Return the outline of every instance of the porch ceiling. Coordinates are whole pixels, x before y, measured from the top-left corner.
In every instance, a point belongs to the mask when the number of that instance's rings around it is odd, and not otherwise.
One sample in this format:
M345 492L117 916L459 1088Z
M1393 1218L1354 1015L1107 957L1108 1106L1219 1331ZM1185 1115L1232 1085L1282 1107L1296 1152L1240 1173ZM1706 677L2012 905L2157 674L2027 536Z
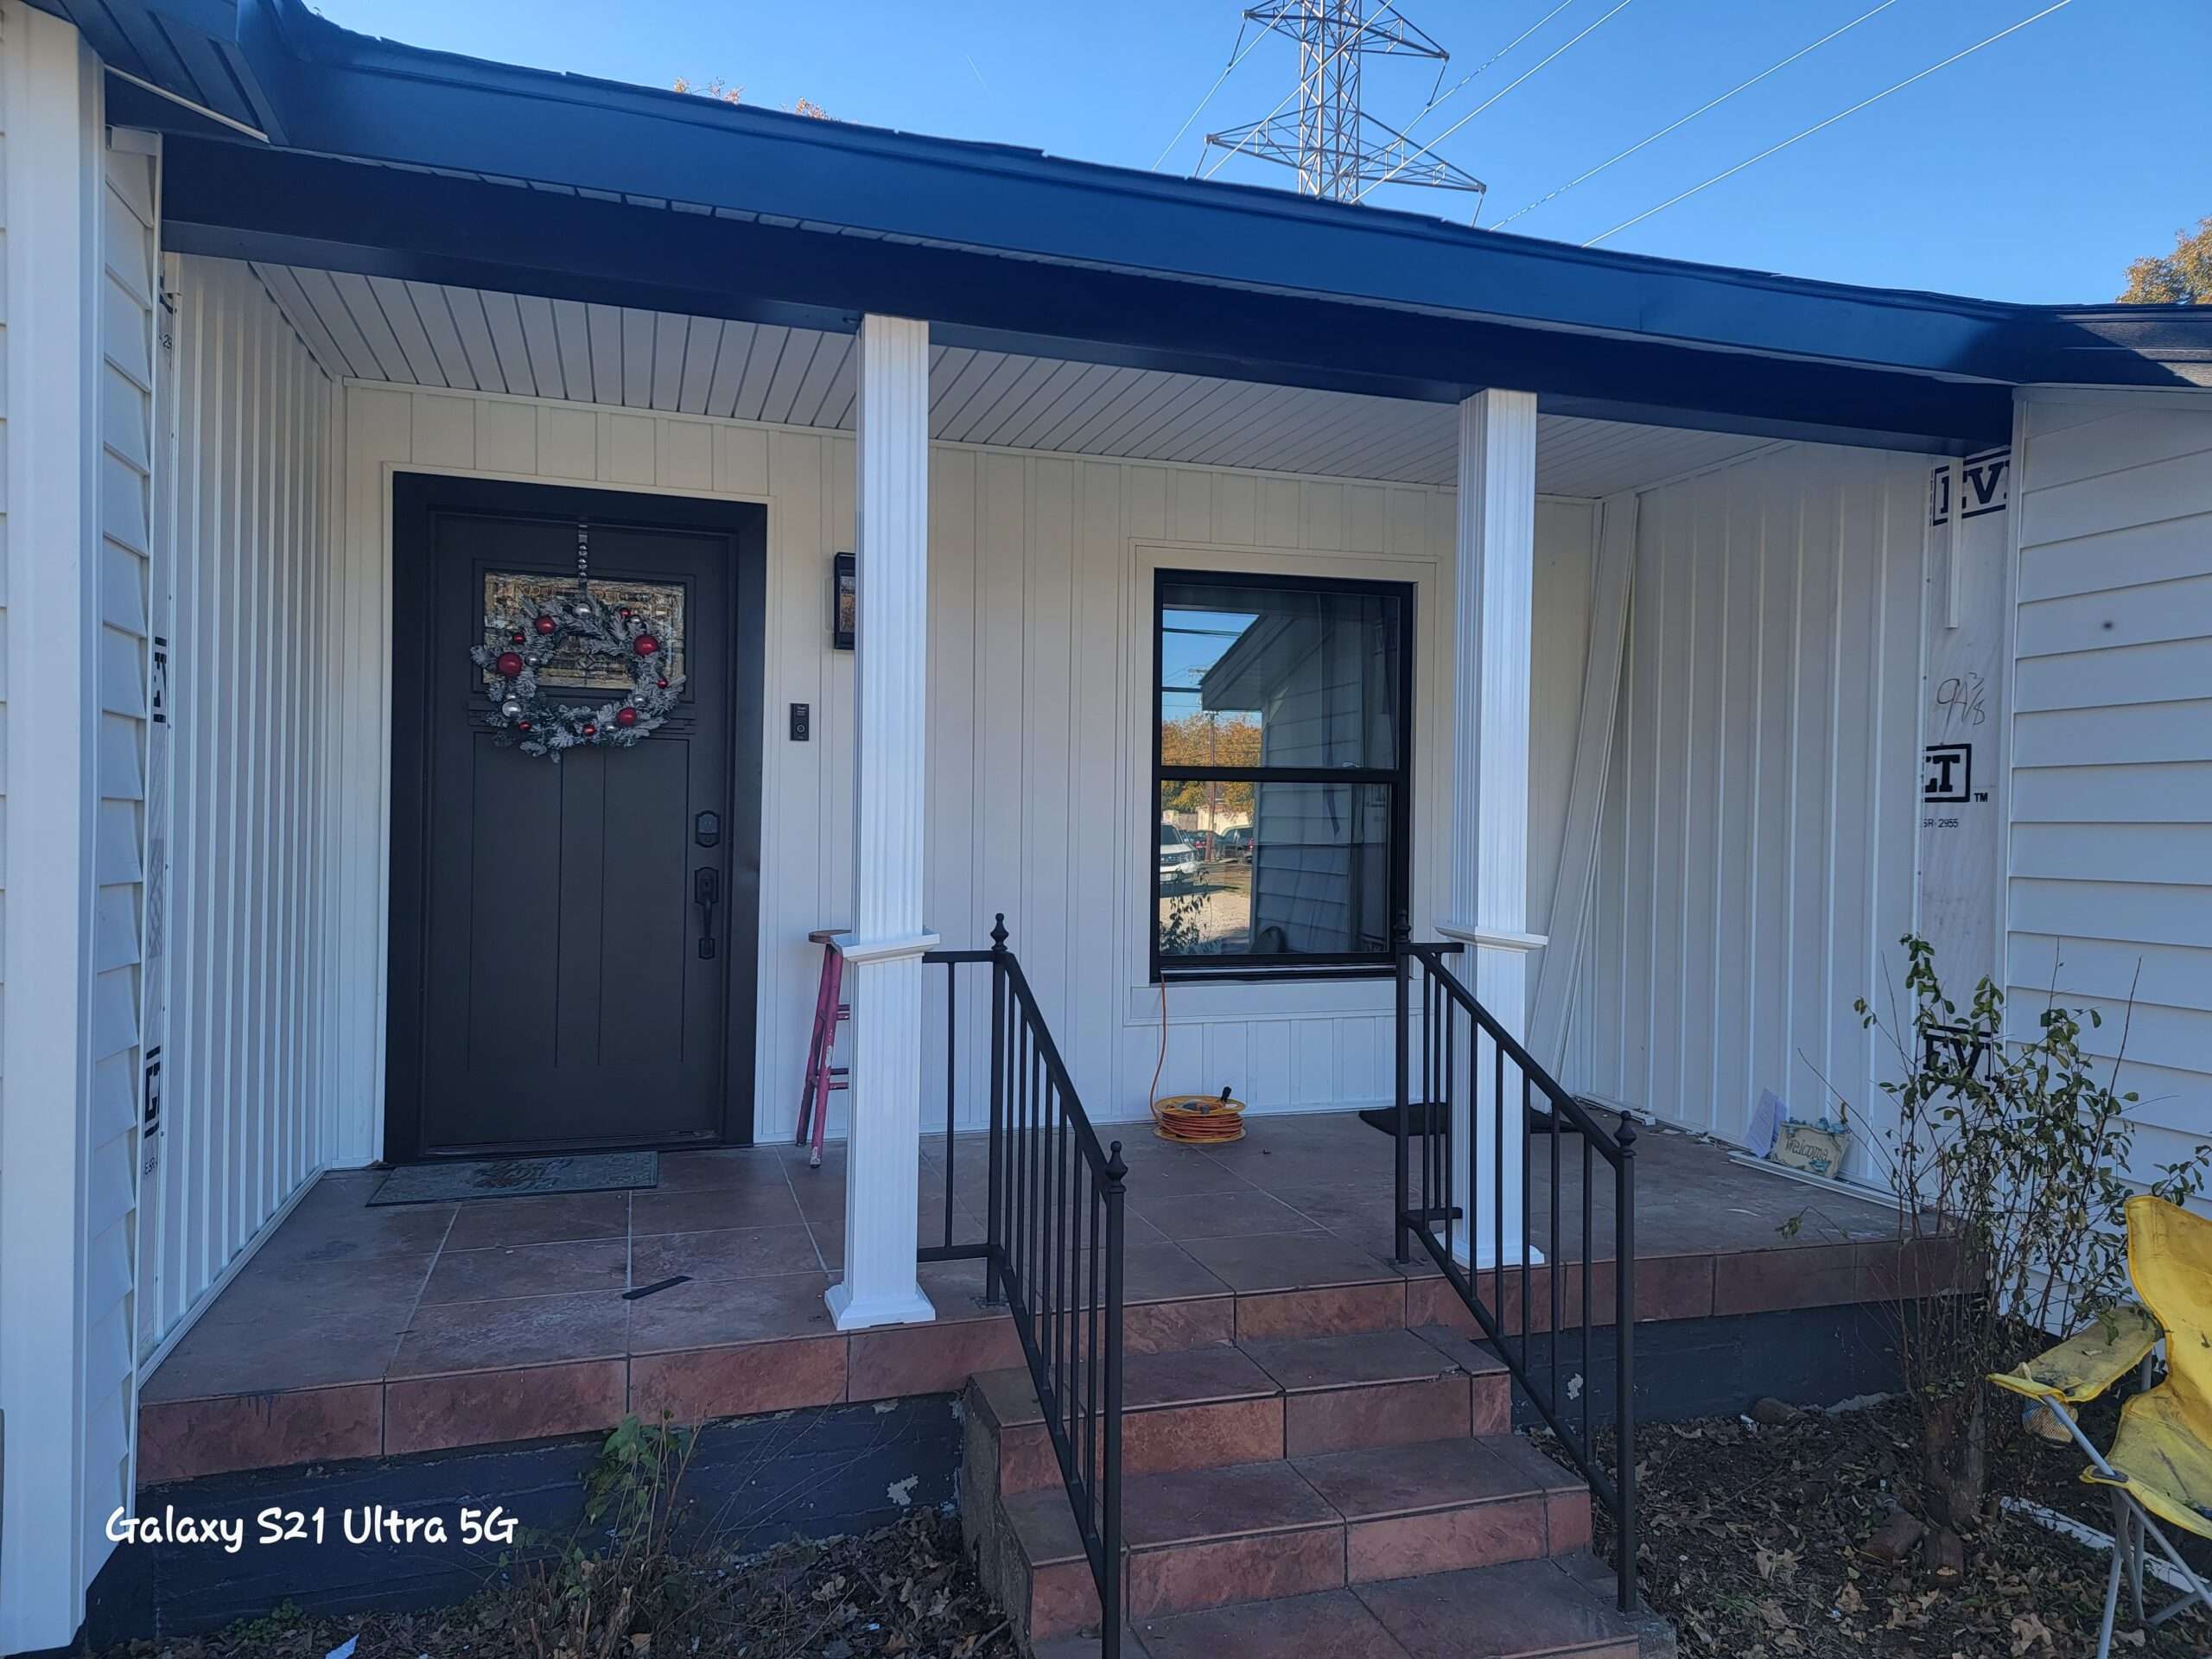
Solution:
M254 268L305 339L334 372L358 378L845 430L853 427L856 359L853 335L271 264ZM1022 448L1447 486L1455 479L1456 412L1450 405L940 345L931 352L931 431L935 439ZM1768 438L1546 414L1539 416L1538 490L1549 494L1601 498L1764 448Z

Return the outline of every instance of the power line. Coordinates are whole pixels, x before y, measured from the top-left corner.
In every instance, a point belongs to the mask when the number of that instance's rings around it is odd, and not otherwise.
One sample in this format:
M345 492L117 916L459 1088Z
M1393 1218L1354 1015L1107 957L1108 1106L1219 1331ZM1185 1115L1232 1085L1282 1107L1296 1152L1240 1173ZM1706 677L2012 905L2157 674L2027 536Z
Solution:
M1353 200L1359 200L1378 186L1390 181L1398 173L1432 151L1437 144L1444 141L1624 9L1633 0L1617 0L1617 3L1592 22L1461 118L1363 189Z
M1910 86L1989 46L2071 3L2073 0L2056 0L2054 3L1823 120L1630 219L1581 245L1589 248L1723 181Z
M1232 57L1203 97L1187 116L1152 165L1152 170L1157 170L1237 66L1266 38L1266 30L1255 33L1249 43L1233 52Z
M1560 0L1559 3L1529 28L1493 54L1474 70L1440 94L1433 95L1420 111L1406 124L1408 133L1439 105L1446 101L1573 3L1575 0Z
M1498 229L1554 200L1659 139L1673 132L1897 3L1897 0L1881 0L1878 4L1616 155L1505 217L1491 228Z

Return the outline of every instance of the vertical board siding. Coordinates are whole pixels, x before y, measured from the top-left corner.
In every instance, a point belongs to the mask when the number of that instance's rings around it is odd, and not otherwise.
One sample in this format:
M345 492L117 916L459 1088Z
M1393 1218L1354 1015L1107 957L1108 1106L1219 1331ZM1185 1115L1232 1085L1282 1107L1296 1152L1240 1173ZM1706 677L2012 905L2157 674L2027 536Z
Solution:
M157 236L156 171L152 156L115 149L106 153L100 230L98 525L100 537L95 671L99 717L94 736L93 935L86 1146L84 1380L85 1452L91 1511L86 1517L88 1560L105 1554L104 1526L113 1504L130 1502L132 1407L137 1355L132 1306L136 1218L148 707L149 575L152 556Z
M1837 1093L1858 1107L1876 1093L1878 1055L1850 1007L1896 976L1894 942L1911 926L1918 789L1916 709L1923 472L1910 458L1810 446L1790 448L1643 493L1621 705L1600 829L1591 958L1579 976L1569 1084L1738 1141L1763 1090L1772 1090L1802 1117L1832 1114Z
M328 485L338 393L247 265L191 257L179 262L162 408L170 447L162 502L170 670L168 810L156 832L167 842L162 1128L145 1178L140 1343L152 1349L195 1310L230 1265L326 1161L327 850L340 827L330 817L324 732L334 698L351 698L349 671L331 626Z
M1131 711L1151 668L1149 567L1138 567L1139 543L1188 545L1159 562L1281 569L1286 559L1344 574L1424 572L1426 608L1448 611L1453 510L1449 492L942 444L931 447L926 923L949 947L981 947L1001 910L1088 1106L1101 1120L1142 1117L1160 1045L1159 1004L1138 945L1146 903L1149 736ZM346 696L331 748L346 796L334 858L331 945L340 959L330 1043L334 1163L372 1160L382 1141L391 476L409 468L765 500L768 512L756 1137L772 1142L791 1135L820 955L808 931L851 922L854 657L828 646L830 556L853 547L853 443L838 433L583 409L535 399L353 383L346 389L345 544L339 581ZM1205 987L1173 992L1164 1089L1236 1087L1262 1109L1312 1109L1378 1101L1394 1088L1388 985L1334 982L1281 988ZM1567 586L1538 593L1540 654L1561 658L1560 683L1580 688L1593 519L1586 502L1540 504L1540 555ZM1430 663L1429 695L1416 709L1416 895L1441 856L1449 666ZM925 1124L942 1122L945 1013L943 969L931 970L925 1017ZM1538 708L1537 747L1573 746L1580 690ZM988 1001L970 976L956 1011L963 1056L981 1060ZM789 742L785 712L795 702L813 707L813 741ZM1555 845L1560 825L1547 820L1531 833ZM843 1133L842 1096L829 1129Z
M2126 1056L2118 1087L2138 1092L2133 1173L2143 1176L2212 1138L2212 397L2087 397L2056 392L2030 395L2022 406L2012 512L2018 520L2005 971L2014 1033L2026 1033L2050 999L2099 1010L2105 1024L2083 1034L2091 1052Z

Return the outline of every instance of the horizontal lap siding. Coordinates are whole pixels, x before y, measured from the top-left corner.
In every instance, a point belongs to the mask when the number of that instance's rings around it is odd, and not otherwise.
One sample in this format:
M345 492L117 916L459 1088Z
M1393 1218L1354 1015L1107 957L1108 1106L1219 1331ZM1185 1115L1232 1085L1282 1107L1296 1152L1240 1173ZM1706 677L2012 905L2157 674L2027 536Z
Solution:
M948 946L981 946L1000 910L1086 1103L1101 1119L1141 1116L1158 1054L1158 1005L1133 942L1148 896L1139 845L1146 834L1148 735L1129 713L1150 669L1149 589L1138 593L1137 543L1192 543L1213 564L1307 554L1354 574L1373 563L1451 560L1452 496L1436 490L937 444L931 454L926 920ZM850 920L854 657L828 645L830 556L853 547L853 442L839 434L496 397L355 384L347 390L344 651L351 696L334 760L352 792L333 945L344 957L336 1052L345 1159L375 1156L383 1117L384 923L390 476L406 467L766 501L769 513L756 1136L769 1142L791 1134L820 955L806 932ZM1166 1087L1236 1089L1262 1109L1313 1109L1382 1099L1392 1089L1388 986L1313 984L1258 993L1213 987L1174 993ZM1583 503L1543 503L1539 538L1577 593L1587 593L1592 517ZM944 1014L942 969L931 969L925 1019L925 1121L943 1111ZM1425 861L1440 868L1443 770L1430 759L1419 775L1415 816ZM1549 604L1537 598L1579 689L1584 621L1579 603ZM970 974L956 1007L965 1055L980 1056L988 1002ZM1448 679L1416 712L1423 756L1445 753ZM1538 711L1538 745L1573 744L1577 709L1554 702ZM813 707L812 741L788 741L786 705ZM842 1096L829 1127L842 1133Z
M2141 1174L2212 1137L2212 397L2074 397L2055 391L2026 400L2016 508L2019 517L2008 880L2007 992L2017 1033L2052 999L2099 1010L2106 1023L2085 1037L2093 1052L2128 1057L2120 1086L2138 1091L2136 1169Z
M164 405L175 461L164 488L170 675L168 809L157 831L166 837L162 1131L145 1190L141 1344L156 1346L201 1303L232 1263L325 1161L326 851L334 829L324 791L327 701L345 688L344 667L330 657L328 478L337 391L245 264L189 257L179 262Z
M100 245L98 521L100 537L95 671L93 911L86 1186L84 1421L89 1559L98 1560L105 1544L101 1532L113 1503L130 1502L130 1427L136 1361L132 1308L145 830L149 574L152 549L156 273L156 171L151 157L115 149L106 158Z
M1804 1117L1832 1110L1832 1089L1859 1106L1876 1095L1876 1052L1850 1006L1896 976L1894 942L1912 925L1917 796L1916 734L1924 469L1912 458L1805 445L1644 493L1640 505L1627 655L1600 835L1592 957L1578 1011L1573 1084L1728 1139L1741 1140L1761 1090L1772 1090Z

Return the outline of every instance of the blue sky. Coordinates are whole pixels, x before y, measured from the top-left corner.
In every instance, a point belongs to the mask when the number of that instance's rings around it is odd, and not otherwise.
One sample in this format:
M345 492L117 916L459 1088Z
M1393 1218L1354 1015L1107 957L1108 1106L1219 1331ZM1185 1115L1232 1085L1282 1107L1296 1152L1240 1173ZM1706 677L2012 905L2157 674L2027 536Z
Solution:
M2036 301L2106 301L2116 295L2130 257L2169 248L2175 231L2212 213L2212 8L2205 0L2075 0L2063 10L1609 240L1605 246L1849 281ZM842 118L931 133L1027 144L1071 157L1147 168L1228 60L1239 23L1234 0L319 0L334 22L420 45L654 85L719 76L771 106L808 97ZM1876 4L1878 0L1631 0L1624 10L1439 145L1439 152L1491 184L1484 222L1497 220ZM1579 243L2038 10L2049 0L1899 0L1846 35L1523 219L1512 230ZM1404 0L1406 13L1452 51L1447 86L1549 13L1560 0ZM1182 174L1203 160L1202 133L1264 113L1291 89L1295 48L1277 38L1251 51L1163 165ZM1429 139L1607 11L1617 0L1577 0L1413 128ZM1369 60L1366 107L1396 125L1413 120L1436 83L1433 66ZM1461 200L1394 188L1373 199L1426 211L1461 212ZM1224 176L1287 185L1288 174L1239 156Z

